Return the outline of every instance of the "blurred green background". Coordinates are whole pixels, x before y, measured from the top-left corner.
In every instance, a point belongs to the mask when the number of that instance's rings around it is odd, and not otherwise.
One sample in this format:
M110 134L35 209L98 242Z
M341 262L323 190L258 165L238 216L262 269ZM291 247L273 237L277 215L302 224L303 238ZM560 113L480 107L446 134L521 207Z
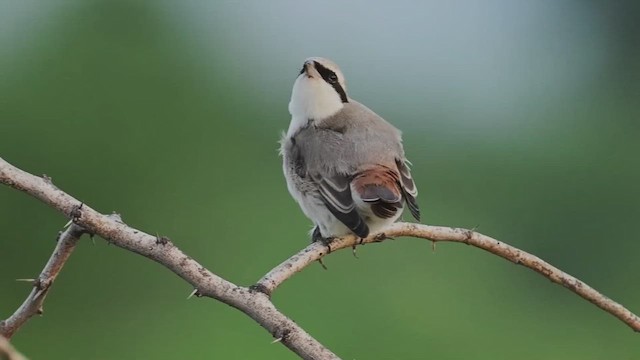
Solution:
M102 212L119 211L129 225L170 237L183 250L226 279L246 286L307 244L310 224L287 193L276 148L280 132L288 127L287 106L293 81L305 57L324 56L335 60L346 74L349 93L403 130L407 154L413 163L425 223L470 227L531 252L574 275L635 311L640 311L640 232L640 35L638 2L556 1L387 2L383 4L331 2L14 1L0 1L0 156L26 171L51 176L56 185ZM443 242L433 253L429 241L405 239L360 248L357 261L348 250L327 257L328 272L315 265L292 278L274 294L274 304L344 359L634 359L640 357L640 337L624 324L570 292L532 272L474 248ZM44 317L31 320L14 338L14 345L33 359L292 359L297 358L250 319L230 307L207 299L185 300L192 288L160 265L99 241L84 239L68 263L46 301ZM8 187L0 187L0 319L13 312L31 289L13 279L35 277L50 254L65 217L39 202Z

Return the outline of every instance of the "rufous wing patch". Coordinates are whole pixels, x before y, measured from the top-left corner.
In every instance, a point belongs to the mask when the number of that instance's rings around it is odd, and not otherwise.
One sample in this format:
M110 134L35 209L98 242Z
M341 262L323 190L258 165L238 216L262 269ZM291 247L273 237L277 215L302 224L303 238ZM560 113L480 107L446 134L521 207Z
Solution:
M363 201L370 204L372 212L378 217L387 219L395 216L398 210L402 208L402 194L399 182L399 176L397 172L385 166L376 166L361 172L353 178L352 184L355 190Z

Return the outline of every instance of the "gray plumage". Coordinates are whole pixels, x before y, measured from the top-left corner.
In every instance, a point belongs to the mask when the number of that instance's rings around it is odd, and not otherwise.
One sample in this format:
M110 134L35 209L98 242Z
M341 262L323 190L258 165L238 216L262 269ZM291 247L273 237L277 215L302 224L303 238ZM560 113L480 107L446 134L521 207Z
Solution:
M363 238L371 232L377 232L398 219L406 202L415 218L419 219L419 210L416 201L417 191L410 174L402 145L400 131L362 104L344 96L331 97L333 89L326 87L317 89L312 86L323 86L313 82L318 73L307 68L308 60L295 85L291 108L298 104L293 102L313 101L305 91L327 97L324 102L337 108L333 114L320 119L312 118L313 113L299 114L292 111L292 123L288 132L281 141L281 152L283 156L283 167L289 190L307 216L314 222L322 236L326 238L354 233ZM315 68L321 67L322 79L330 72L315 60ZM340 96L344 90L329 81ZM301 92L307 97L300 100L296 91ZM310 81L309 85L299 85L300 81ZM309 108L316 104L301 103ZM308 86L298 91L296 86Z
M363 165L393 163L398 158L404 159L404 152L401 145L401 132L361 103L350 99L349 103L344 104L343 108L334 115L319 122L310 119L307 126L293 136L297 149L304 159L306 171L350 174Z

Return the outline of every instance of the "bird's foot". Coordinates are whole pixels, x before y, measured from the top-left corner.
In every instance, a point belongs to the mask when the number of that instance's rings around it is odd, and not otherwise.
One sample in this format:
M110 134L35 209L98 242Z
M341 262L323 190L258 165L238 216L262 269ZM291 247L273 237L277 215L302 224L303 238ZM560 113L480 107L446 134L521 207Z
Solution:
M316 227L313 232L311 240L312 240L312 244L314 242L319 242L326 246L328 250L327 249L327 253L331 253L332 249L331 247L331 243L337 238L335 237L323 237L320 232L318 227L316 225Z
M321 243L327 247L327 254L330 254L332 252L331 243L337 238L333 237L323 237L321 234L318 226L316 226L313 231L311 239L313 244L315 242L319 242ZM326 270L328 270L326 266L323 262L322 258L319 258L318 261L322 267Z
M383 232L374 236L373 242L381 242L385 240L395 240L395 239L386 235L387 234Z

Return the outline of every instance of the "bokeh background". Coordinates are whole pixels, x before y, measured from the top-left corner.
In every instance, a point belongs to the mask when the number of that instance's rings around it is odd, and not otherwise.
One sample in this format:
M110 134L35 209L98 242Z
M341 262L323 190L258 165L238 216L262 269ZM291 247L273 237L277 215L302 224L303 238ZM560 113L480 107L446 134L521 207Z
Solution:
M254 283L265 272L307 244L310 225L287 192L276 150L280 132L287 128L289 91L304 58L325 55L340 64L347 77L349 93L403 130L407 152L414 166L425 223L470 227L531 252L583 280L636 312L640 311L640 160L640 34L638 1L454 1L412 2L204 1L0 1L0 156L25 170L51 176L56 185L102 212L119 211L130 225L170 237L178 246L220 275L243 286ZM328 272L314 265L285 283L273 297L277 306L344 359L634 359L640 357L640 338L624 324L565 289L528 270L471 247L443 243L433 252L429 241L405 239L360 248L357 261L348 250L327 257ZM297 358L249 318L227 306L208 299L185 299L192 289L182 280L155 263L97 240L80 243L46 300L44 317L31 320L13 339L16 346L33 359L292 359ZM36 277L53 248L55 236L67 219L54 210L15 190L0 186L0 319L14 311L31 289L13 279Z

